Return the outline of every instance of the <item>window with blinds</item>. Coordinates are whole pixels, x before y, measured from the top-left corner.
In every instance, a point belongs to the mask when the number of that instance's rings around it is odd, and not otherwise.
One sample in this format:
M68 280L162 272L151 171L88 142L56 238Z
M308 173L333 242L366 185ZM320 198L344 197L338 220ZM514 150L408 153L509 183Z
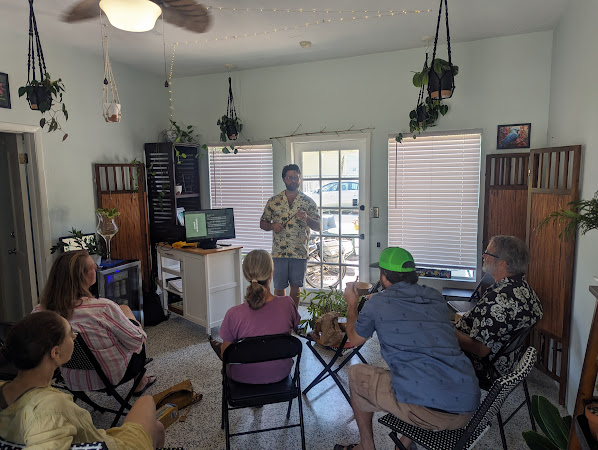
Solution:
M209 161L211 205L212 209L223 208L233 208L236 233L236 239L229 241L231 244L243 246L243 254L255 249L264 249L271 253L272 239L271 232L266 232L260 229L260 219L267 201L273 194L273 174L272 145L267 143L262 145L236 146L238 153L223 154L220 147L209 147Z
M478 218L481 146L481 134L476 132L467 134L425 135L413 139L406 136L400 144L393 138L389 140L389 167L388 240L389 246L401 246L412 253L418 267L450 270L453 276L473 279L479 257L477 249L478 235Z

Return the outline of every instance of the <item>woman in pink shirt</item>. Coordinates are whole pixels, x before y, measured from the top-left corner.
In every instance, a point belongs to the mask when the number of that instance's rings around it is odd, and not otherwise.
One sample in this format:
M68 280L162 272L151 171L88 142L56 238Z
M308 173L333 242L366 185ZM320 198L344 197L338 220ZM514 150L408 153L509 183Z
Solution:
M291 297L287 296L274 296L271 292L270 288L273 272L273 262L269 253L264 250L253 250L245 256L243 263L243 273L246 280L250 283L246 290L245 303L230 308L226 314L220 329L220 335L224 342L218 343L210 337L210 343L220 358L228 345L241 339L248 337L289 333L299 325L300 316ZM282 360L244 365L230 365L228 374L234 381L253 384L264 384L277 382L288 376L293 364L293 359Z
M146 334L128 306L117 304L109 299L95 298L88 289L96 282L97 266L86 250L64 252L58 257L53 265L40 299L40 304L34 308L34 312L41 310L55 311L70 322L74 330L82 336L112 383L116 384L133 379L145 364L145 348ZM71 390L98 390L104 388L104 384L95 371L80 370L61 368L62 375ZM155 376L144 376L135 394L143 392L157 380Z

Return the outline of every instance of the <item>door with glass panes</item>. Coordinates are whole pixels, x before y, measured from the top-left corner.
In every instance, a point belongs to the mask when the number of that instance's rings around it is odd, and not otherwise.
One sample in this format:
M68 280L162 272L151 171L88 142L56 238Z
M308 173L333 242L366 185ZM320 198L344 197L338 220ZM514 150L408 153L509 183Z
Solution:
M369 181L369 159L368 155L370 135L365 133L356 135L312 138L288 138L287 147L291 152L291 158L302 170L302 180L301 191L313 199L317 205L321 219L321 231L312 231L309 242L309 252L305 282L305 289L344 289L346 283L357 280L368 281L369 247L367 239L369 224Z

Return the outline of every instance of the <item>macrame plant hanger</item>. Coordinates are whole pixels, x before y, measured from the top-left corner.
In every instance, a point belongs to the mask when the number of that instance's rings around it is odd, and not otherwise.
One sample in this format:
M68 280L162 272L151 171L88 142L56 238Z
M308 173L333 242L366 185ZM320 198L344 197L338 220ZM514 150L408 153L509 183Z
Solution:
M227 137L232 140L237 139L237 134L239 130L237 130L235 124L237 120L237 116L234 101L232 87L231 75L229 70L228 85L229 83L229 93L227 107L227 117L231 119L227 125Z
M35 15L33 7L33 0L29 0L30 9L29 14L29 34L27 74L27 84L29 85L32 80L36 81L36 51L37 53L40 82L44 80L45 75L47 71L41 43L37 27ZM36 89L34 93L26 96L32 110L38 110L43 113L49 110L52 104L52 97L48 90L41 89Z
M416 109L417 120L418 120L420 126L422 126L423 122L429 118L425 101L425 89L426 89L423 83L419 92L417 104ZM426 57L424 65L422 71L423 73L428 67L428 54L426 51Z
M428 82L428 93L431 98L435 100L440 100L452 97L455 88L454 81L454 71L451 56L451 50L450 35L448 13L448 5L447 0L440 0L440 4L435 37L434 44L432 62L431 60ZM439 30L442 14L443 4L444 2L446 28L448 55L448 61L450 68L450 70L443 71L440 75L434 71L437 47L439 35ZM436 92L436 95L431 95Z
M100 17L104 63L104 78L103 83L102 108L102 112L106 122L120 122L122 117L121 106L117 88L110 61L109 56L109 47L108 40L107 25L102 22L102 14L100 11Z

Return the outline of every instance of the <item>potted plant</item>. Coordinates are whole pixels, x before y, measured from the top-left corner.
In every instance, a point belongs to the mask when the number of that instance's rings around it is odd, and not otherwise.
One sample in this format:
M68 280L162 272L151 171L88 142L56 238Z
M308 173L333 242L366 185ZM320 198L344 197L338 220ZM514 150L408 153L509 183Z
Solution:
M556 407L549 402L544 396L532 395L532 411L534 418L544 435L534 431L524 431L522 435L528 447L532 450L567 450L569 432L572 420L571 416L561 417Z
M578 229L583 234L594 229L598 229L598 190L594 195L592 199L588 200L581 200L573 201L568 204L569 209L563 209L553 212L543 219L538 225L539 229L550 222L555 223L564 224L563 230L559 233L558 237L566 242Z
M165 136L167 140L173 143L185 143L198 144L197 137L193 125L189 125L185 128L181 127L175 120L169 119L171 124L171 128L165 131Z
M43 114L48 112L50 116L49 121L43 116L39 123L43 129L48 124L48 132L51 132L62 129L58 120L58 115L62 113L65 121L69 119L65 104L61 102L63 99L64 85L61 79L52 80L49 73L46 72L42 81L35 79L28 81L26 85L18 88L19 97L26 95L28 101L31 109L39 111ZM69 136L65 132L63 136L63 141ZM55 108L52 107L58 104L62 106Z
M99 242L96 237L96 235L84 236L81 230L78 230L73 227L70 232L69 237L73 238L76 246L82 249L86 249L90 255L98 265L100 265L101 259L105 254L102 249ZM50 248L51 254L53 254L59 250L64 250L68 245L66 242L59 242Z
M435 126L438 119L441 115L444 116L448 111L448 105L443 104L440 100L434 100L427 96L424 101L418 104L416 108L411 111L409 115L410 121L409 123L410 133L413 133L413 139L417 138L415 132L419 134L427 130L428 127ZM399 133L396 137L397 142L401 142L404 136L403 133Z
M299 326L306 333L308 328L312 330L314 329L316 320L323 315L330 312L337 312L342 317L346 317L347 311L347 305L342 291L333 288L329 291L310 291L312 292L301 291L299 296L302 301L306 301L309 300L309 305L307 308L310 318L301 320Z
M426 67L420 72L415 73L412 80L414 86L419 87L427 85L430 98L434 99L451 97L454 85L454 78L458 73L459 67L450 63L443 59L435 58L430 67Z
M111 240L118 231L119 229L114 220L114 219L121 214L115 208L107 209L97 208L96 213L98 222L97 224L96 231L105 241L106 247L107 261L111 262Z
M230 117L223 115L217 122L221 132L220 139L222 142L226 142L228 140L236 140L239 133L243 130L243 125L238 117Z

